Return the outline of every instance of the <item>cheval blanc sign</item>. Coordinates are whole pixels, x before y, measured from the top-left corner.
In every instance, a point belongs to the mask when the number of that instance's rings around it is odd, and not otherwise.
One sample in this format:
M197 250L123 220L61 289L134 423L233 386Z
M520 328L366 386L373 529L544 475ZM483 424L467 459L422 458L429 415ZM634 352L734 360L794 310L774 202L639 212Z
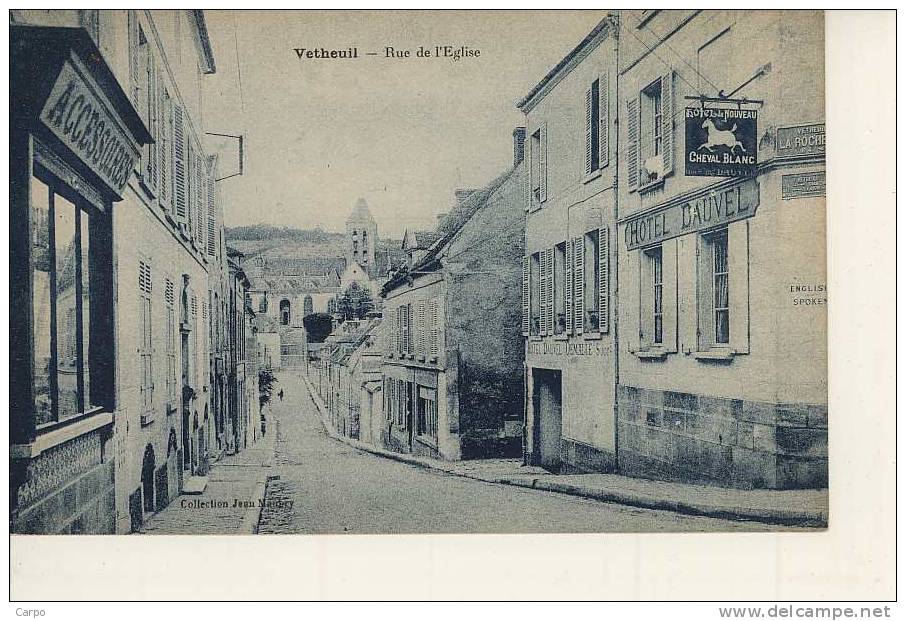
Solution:
M685 175L690 176L716 176L731 177L755 175L757 166L757 110L691 107L685 109Z

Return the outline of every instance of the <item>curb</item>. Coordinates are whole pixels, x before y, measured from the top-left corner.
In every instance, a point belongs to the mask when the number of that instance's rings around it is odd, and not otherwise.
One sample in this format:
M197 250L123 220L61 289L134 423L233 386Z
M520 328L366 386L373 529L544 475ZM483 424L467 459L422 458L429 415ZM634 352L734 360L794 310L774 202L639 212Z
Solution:
M279 428L279 419L276 419L270 436L266 435L259 441L269 443L266 447L265 457L261 464L262 472L255 484L253 495L253 499L257 504L257 506L249 508L244 515L239 528L239 534L257 534L262 511L263 511L267 484L273 476L269 474L269 469L273 466L276 448L277 435Z
M331 428L326 417L326 407L320 397L313 389L305 376L300 375L310 397L317 407L322 424L328 436L345 444L372 454L419 467L480 481L564 494L599 501L655 510L663 510L682 514L737 521L753 521L778 525L817 528L827 528L828 520L826 514L803 511L794 511L779 509L756 509L709 505L673 500L656 499L615 490L605 490L552 481L545 481L530 477L519 479L508 477L484 477L459 471L454 466L446 467L426 459L385 450L340 435Z

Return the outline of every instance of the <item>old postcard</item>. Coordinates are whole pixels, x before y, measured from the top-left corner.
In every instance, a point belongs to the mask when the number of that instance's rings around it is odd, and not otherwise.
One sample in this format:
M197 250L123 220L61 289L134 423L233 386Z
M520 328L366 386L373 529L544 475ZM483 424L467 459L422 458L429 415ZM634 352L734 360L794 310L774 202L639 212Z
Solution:
M10 530L17 534L358 534L815 531L829 524L824 14L820 11L620 10L557 12L367 12L23 9L10 11L10 295L17 309L10 326ZM544 37L524 36L543 21Z

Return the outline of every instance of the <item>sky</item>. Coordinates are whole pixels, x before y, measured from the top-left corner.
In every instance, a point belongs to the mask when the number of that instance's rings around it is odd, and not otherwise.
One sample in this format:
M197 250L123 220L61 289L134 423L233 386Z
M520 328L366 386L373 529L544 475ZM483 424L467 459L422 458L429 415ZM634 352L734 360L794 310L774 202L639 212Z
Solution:
M366 198L383 237L400 237L405 228L430 228L452 206L454 189L481 187L512 165L512 130L525 122L515 104L604 17L604 11L422 11L376 12L354 11L205 11L218 71L204 86L210 102L205 110L207 131L244 136L245 174L222 181L226 225L269 224L340 231L357 198ZM458 59L416 57L417 49L446 45L480 50L480 56ZM356 46L359 59L299 59L294 48L342 50ZM236 142L222 141L221 176L237 171ZM410 51L410 58L386 58L387 47Z

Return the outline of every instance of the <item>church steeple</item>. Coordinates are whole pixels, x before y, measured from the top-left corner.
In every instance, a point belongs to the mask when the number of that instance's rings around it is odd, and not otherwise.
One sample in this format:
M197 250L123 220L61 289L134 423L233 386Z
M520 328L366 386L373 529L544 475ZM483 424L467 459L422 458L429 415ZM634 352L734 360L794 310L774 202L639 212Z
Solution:
M347 244L346 258L348 263L355 261L370 273L375 263L375 250L377 242L377 225L364 198L358 198L346 222Z

